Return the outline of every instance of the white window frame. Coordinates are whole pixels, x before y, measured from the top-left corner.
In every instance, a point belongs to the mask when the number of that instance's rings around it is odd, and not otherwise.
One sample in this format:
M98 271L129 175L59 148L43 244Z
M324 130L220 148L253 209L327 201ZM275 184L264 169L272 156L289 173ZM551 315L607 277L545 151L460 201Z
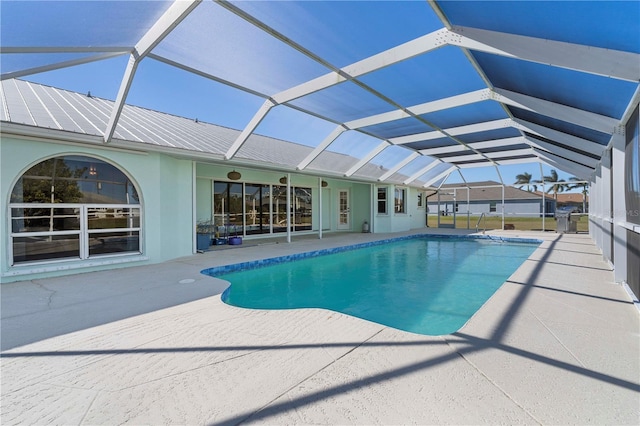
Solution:
M389 214L389 188L385 186L386 187L377 187L376 190L376 214L382 216L388 216ZM384 212L380 212L379 206L381 201L384 201L385 210ZM380 190L384 190L385 197L384 200L379 197L380 193Z
M143 253L143 227L142 206L138 204L97 204L53 203L12 203L8 205L9 211L7 216L10 233L8 251L11 267L22 267L32 265L51 264L74 261L83 261L106 257L139 256ZM80 225L78 230L23 232L13 232L12 221L13 217L11 211L15 208L68 208L79 209L79 219ZM42 236L59 236L62 235L79 235L79 257L55 258L15 263L13 249L13 239L17 237ZM93 255L89 255L89 236L92 234L109 232L138 232L139 239L138 252L126 252L106 253ZM138 209L140 220L140 227L88 229L88 212L89 208L104 208L111 209L115 208Z

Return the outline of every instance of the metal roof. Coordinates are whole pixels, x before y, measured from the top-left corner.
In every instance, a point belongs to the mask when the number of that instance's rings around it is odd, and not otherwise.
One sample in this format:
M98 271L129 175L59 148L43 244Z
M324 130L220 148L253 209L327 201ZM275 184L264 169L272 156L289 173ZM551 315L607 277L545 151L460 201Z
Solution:
M107 121L114 102L107 100L15 79L0 82L2 108L0 118L5 122L3 132L40 136L47 136L57 139L68 139L103 144L101 128ZM231 144L239 135L241 131L138 107L125 105L110 145L137 149L158 150L192 158L203 158L222 161ZM295 170L296 165L312 151L310 147L253 133L238 152L234 163L257 165L263 167L287 170ZM317 163L316 169L326 175L341 173L332 171L341 165L345 167L353 163L354 158L336 152L327 152L311 164L310 169ZM368 163L363 169L363 173L367 173L370 181L385 171ZM19 128L11 128L17 124Z
M440 184L453 171L476 167L542 162L583 179L590 177L615 133L619 133L640 96L640 1L382 1L360 2L312 1L269 2L184 0L171 2L147 1L37 2L3 1L0 41L1 79L5 81L122 56L128 59L113 102L99 99L82 103L78 94L43 100L44 87L34 87L28 95L50 104L50 120L30 124L29 112L13 104L11 121L97 135L105 145L120 140L166 145L220 157L232 162L244 156L289 165L299 170L426 187ZM131 94L163 89L164 82L144 80L155 64L204 81L210 104L234 110L243 120L240 130L201 131L186 139L182 130L189 120L171 116L167 126L156 127L150 110L126 105ZM263 151L258 133L307 145L310 149ZM306 119L314 122L308 131L292 137L287 132ZM58 109L72 112L56 123ZM185 94L195 100L203 95L197 91ZM176 114L168 103L165 112ZM7 83L5 98L11 97Z

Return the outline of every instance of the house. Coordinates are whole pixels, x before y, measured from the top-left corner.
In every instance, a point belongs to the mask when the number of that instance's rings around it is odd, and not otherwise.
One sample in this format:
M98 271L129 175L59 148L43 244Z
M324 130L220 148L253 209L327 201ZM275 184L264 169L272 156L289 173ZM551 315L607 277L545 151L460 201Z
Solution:
M100 131L114 102L95 97L19 80L6 80L1 82L6 108L3 112L0 145L2 152L2 210L8 212L8 220L2 224L1 270L2 282L159 262L195 253L197 249L196 229L208 223L211 234L232 232L246 238L281 236L290 240L293 234L361 231L365 221L370 232L395 232L424 227L423 182L416 178L410 186L402 183L408 177L398 172L382 183L376 179L388 171L372 163L364 165L348 179L341 173L328 170L352 167L359 159L327 150L313 161L307 171L297 171L296 167L314 148L254 134L247 141L233 162L224 160L224 154L241 132L200 121L126 105L112 141L104 145Z
M581 213L588 213L589 209L589 198L588 194L578 193L558 193L556 199L558 208L566 208L570 207L578 209Z
M552 217L555 210L556 204L555 200L547 195L543 200L542 194L522 190L512 186L502 185L498 182L492 181L483 181L464 184L444 184L436 191L432 191L427 194L428 199L427 206L431 214L438 212L442 215L461 214L468 214L478 216L483 213L489 215L501 215L504 211L504 215L527 217L541 217L542 213ZM504 198L504 208L502 206Z

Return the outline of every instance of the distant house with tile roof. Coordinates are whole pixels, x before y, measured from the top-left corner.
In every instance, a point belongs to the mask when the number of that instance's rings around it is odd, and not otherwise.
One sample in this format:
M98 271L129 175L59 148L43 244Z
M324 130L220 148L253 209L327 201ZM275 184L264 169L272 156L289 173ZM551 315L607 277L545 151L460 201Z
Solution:
M580 192L576 193L558 193L556 198L557 206L558 208L569 207L573 207L577 208L582 212L588 212L589 198L588 194L584 194ZM553 197L553 194L544 194L547 196ZM540 194L542 193L536 190L536 194Z

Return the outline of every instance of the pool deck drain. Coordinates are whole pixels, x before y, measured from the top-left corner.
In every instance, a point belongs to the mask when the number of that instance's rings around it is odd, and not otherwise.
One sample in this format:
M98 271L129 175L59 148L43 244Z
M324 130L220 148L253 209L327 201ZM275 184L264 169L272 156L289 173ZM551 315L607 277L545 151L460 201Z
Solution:
M587 235L505 231L491 234L543 239L543 243L458 333L437 337L416 335L321 309L259 311L228 307L219 298L227 283L198 273L209 267L381 239L391 235L363 234L328 234L322 239L294 237L293 242L213 251L155 265L0 285L2 303L1 424L14 424L368 424L638 424L640 417L640 315L622 286L613 283L613 274Z

